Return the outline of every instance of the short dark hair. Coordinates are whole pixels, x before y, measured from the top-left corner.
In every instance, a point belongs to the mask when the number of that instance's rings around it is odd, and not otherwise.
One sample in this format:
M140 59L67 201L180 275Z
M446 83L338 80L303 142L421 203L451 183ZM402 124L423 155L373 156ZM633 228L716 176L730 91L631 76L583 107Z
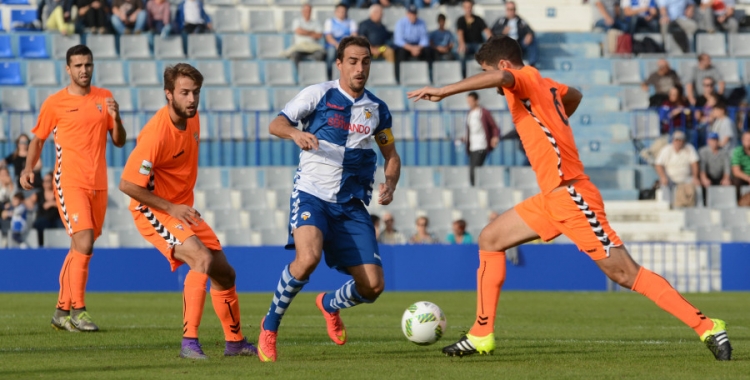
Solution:
M457 219L459 220L454 221L460 228L465 230L466 228L466 221L462 219Z
M349 36L342 39L339 43L336 56L337 60L343 61L345 49L349 46L357 46L365 48L370 55L370 45L369 41L366 37L360 36Z
M714 106L715 109L719 109L726 113L727 111L727 106L725 102L723 101L718 101Z
M374 225L380 222L380 220L381 220L379 216L375 214L371 214L371 220L373 224Z
M473 0L463 0L462 3L468 2L472 4L473 6L474 2Z
M442 13L437 16L437 20L438 22L443 21L447 20L446 19L446 16Z
M175 81L181 76L187 77L194 81L198 86L199 88L202 87L203 79L203 75L194 67L186 63L179 63L173 66L168 66L164 71L164 89L173 92L175 88Z
M516 40L507 36L493 36L488 41L483 44L475 56L476 61L480 64L486 64L495 67L500 60L506 60L515 65L523 65L523 55L521 47Z
M22 201L25 200L25 197L23 192L18 192L13 195L14 200L15 199L18 199Z
M479 96L477 92L472 91L467 94L467 97L471 97L475 100L479 100Z
M347 9L347 11L349 7L344 3L338 3L335 7L334 9L336 9L340 7L343 7Z
M87 56L85 55L91 56L93 62L93 54L91 50L85 45L80 44L72 47L67 50L66 55L66 65L70 65L72 56L79 56L77 55Z

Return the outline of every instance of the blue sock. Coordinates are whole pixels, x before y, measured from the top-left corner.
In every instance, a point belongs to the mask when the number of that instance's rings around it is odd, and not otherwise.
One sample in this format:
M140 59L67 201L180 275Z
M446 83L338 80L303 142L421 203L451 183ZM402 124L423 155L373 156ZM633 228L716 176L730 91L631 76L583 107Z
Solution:
M277 331L279 327L282 318L286 310L296 295L308 281L300 281L293 277L289 270L289 264L284 269L278 284L271 304L268 312L265 318L263 328L269 331Z
M375 300L369 300L364 298L357 292L354 280L349 280L340 288L334 292L329 292L324 295L322 304L325 310L330 313L336 312L338 310L355 306L361 303L371 303Z

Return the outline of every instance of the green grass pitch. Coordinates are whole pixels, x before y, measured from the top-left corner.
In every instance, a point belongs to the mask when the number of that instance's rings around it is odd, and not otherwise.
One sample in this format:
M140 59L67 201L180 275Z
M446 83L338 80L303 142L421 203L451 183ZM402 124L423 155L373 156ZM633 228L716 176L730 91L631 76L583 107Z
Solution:
M456 340L473 323L475 302L474 292L387 292L373 305L363 305L342 312L349 340L345 346L337 346L328 340L323 319L314 305L314 293L300 293L289 309L281 327L278 346L279 362L263 364L255 358L224 358L221 328L208 299L201 329L201 340L210 361L193 362L178 358L181 329L181 295L177 293L90 293L87 297L88 309L103 331L86 334L54 331L48 324L56 301L56 294L0 293L0 379L254 379L507 379L735 379L750 378L750 293L689 294L685 297L708 315L726 320L734 352L734 362L717 362L691 330L641 296L631 293L503 292L496 327L497 349L494 355L448 358L440 354L441 347ZM442 340L433 346L421 347L407 341L401 333L400 322L403 311L412 303L421 299L439 304L447 316L448 328ZM241 294L243 330L250 340L257 341L258 324L270 302L272 294Z

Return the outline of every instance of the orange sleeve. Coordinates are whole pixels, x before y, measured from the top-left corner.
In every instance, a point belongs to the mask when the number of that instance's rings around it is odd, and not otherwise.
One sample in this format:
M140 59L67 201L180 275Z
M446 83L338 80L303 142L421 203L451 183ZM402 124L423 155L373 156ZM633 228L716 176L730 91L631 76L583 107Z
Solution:
M147 188L154 167L159 164L160 142L161 139L147 134L141 133L136 146L130 155L126 164L123 170L121 178L142 187Z
M525 70L505 69L509 72L514 76L514 83L513 87L509 88L508 90L515 94L518 98L523 99L528 99L533 91L532 85L533 85L530 73Z
M57 120L53 98L51 97L43 102L35 127L31 131L36 137L44 140L47 138L57 124Z

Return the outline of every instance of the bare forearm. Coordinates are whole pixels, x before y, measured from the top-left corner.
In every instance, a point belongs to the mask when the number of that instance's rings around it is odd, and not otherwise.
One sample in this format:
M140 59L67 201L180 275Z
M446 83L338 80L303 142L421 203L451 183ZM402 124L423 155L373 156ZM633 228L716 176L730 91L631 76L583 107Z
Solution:
M400 178L401 161L399 154L395 153L385 160L384 167L384 172L387 185L392 189L396 189L397 184Z
M115 121L115 126L113 130L111 135L114 145L118 147L123 147L127 138L127 134L122 123L122 120L118 117Z
M480 73L453 84L448 85L442 88L442 94L445 96L449 96L460 93L469 91L489 88L506 87L511 87L516 83L513 75L506 71L501 70L499 71L490 71Z
M120 183L119 188L122 192L144 205L150 208L163 211L167 211L173 204L149 191L145 188L123 179Z
M37 137L30 141L29 147L27 155L26 165L24 171L33 171L33 169L40 157L41 153L45 140L41 139Z
M657 174L661 180L666 180L667 178L664 168L662 165L656 165L655 168Z
M695 163L691 163L692 178L693 177L696 181L699 177L699 166L697 162L693 162Z
M576 89L570 87L568 91L562 98L562 100L566 114L569 117L573 115L579 106L582 99L582 93Z
M737 178L743 180L747 182L750 182L750 176L749 176L742 171L739 166L733 166L732 169L732 173L736 179Z
M269 127L270 134L283 139L292 139L295 134L301 132L297 128L292 125L286 117L282 116L277 116L277 118L272 121Z

